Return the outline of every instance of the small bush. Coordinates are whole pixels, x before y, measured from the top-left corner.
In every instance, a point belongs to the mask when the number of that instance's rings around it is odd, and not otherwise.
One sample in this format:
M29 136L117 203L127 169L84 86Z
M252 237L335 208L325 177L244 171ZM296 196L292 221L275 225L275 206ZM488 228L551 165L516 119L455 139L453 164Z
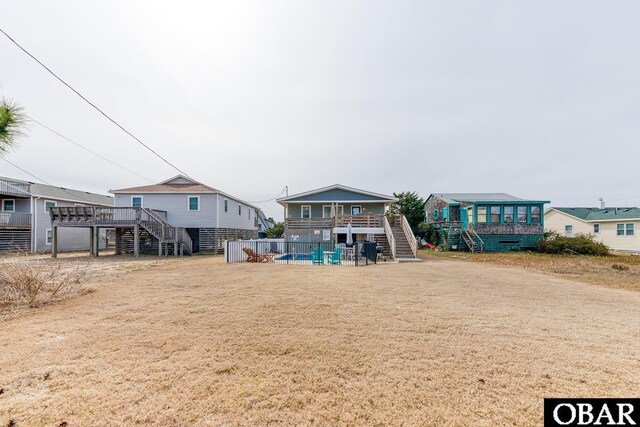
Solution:
M617 271L627 271L629 270L629 266L628 266L621 264L614 264L610 267L613 269Z
M602 243L596 241L593 236L589 235L579 234L573 237L567 237L561 236L556 233L545 233L545 238L538 243L538 251L551 254L574 254L587 255L604 256L609 255L609 248Z
M21 264L4 263L0 269L0 315L25 306L34 307L53 301L65 298L78 290L80 282L86 275L83 271L61 272L59 267L51 269Z
M439 245L441 240L441 233L439 229L437 229L431 224L423 222L418 225L418 229L417 236L422 238L426 241L435 245Z

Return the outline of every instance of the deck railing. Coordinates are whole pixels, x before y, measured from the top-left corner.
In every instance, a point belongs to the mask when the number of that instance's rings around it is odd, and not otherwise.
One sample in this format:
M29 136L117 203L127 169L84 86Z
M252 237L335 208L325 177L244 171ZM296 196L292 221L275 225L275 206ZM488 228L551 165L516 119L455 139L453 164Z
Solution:
M6 227L17 228L31 228L31 213L20 212L4 211L0 211L0 228Z
M391 226L389 221L386 215L383 219L383 223L385 232L391 251L391 252L393 259L396 259L396 244L395 237L391 228Z
M19 182L2 179L0 179L0 194L13 196L26 197L30 197L30 185L26 183Z
M413 233L406 217L406 216L402 215L401 218L402 227L406 238L411 248L412 252L415 258L417 255L417 240Z
M383 219L384 215L374 214L360 214L356 215L338 215L332 218L319 218L315 217L309 218L285 218L285 225L287 229L305 229L322 228L345 227L349 224L355 228L361 227L380 228L384 228Z

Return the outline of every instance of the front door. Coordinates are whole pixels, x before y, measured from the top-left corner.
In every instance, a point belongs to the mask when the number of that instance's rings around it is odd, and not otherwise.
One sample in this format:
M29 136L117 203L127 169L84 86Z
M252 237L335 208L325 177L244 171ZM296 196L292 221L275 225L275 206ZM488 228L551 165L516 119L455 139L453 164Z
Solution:
M468 220L467 212L468 212L466 208L462 208L464 209L461 209L461 215L462 229L466 229L467 228Z

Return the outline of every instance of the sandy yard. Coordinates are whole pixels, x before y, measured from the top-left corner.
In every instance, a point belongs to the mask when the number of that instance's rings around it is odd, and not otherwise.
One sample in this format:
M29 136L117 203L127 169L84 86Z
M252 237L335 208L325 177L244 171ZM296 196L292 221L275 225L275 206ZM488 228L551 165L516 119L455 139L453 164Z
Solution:
M76 257L59 261L68 267L92 265L100 274L94 275L94 292L25 312L0 323L0 426L15 421L15 426L190 425L477 425L541 425L543 397L634 397L640 387L640 292L589 285L532 270L434 258L418 264L384 264L355 268L244 264L225 265L220 257L196 257L158 262L152 257L139 261L109 257L96 261Z

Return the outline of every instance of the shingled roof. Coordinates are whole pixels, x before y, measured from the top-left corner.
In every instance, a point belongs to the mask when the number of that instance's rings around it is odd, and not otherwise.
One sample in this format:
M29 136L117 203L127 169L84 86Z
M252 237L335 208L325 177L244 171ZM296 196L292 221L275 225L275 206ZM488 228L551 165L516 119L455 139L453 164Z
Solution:
M598 208L576 207L553 207L550 208L577 218L587 222L626 220L636 219L640 220L640 208L634 207L612 207Z

